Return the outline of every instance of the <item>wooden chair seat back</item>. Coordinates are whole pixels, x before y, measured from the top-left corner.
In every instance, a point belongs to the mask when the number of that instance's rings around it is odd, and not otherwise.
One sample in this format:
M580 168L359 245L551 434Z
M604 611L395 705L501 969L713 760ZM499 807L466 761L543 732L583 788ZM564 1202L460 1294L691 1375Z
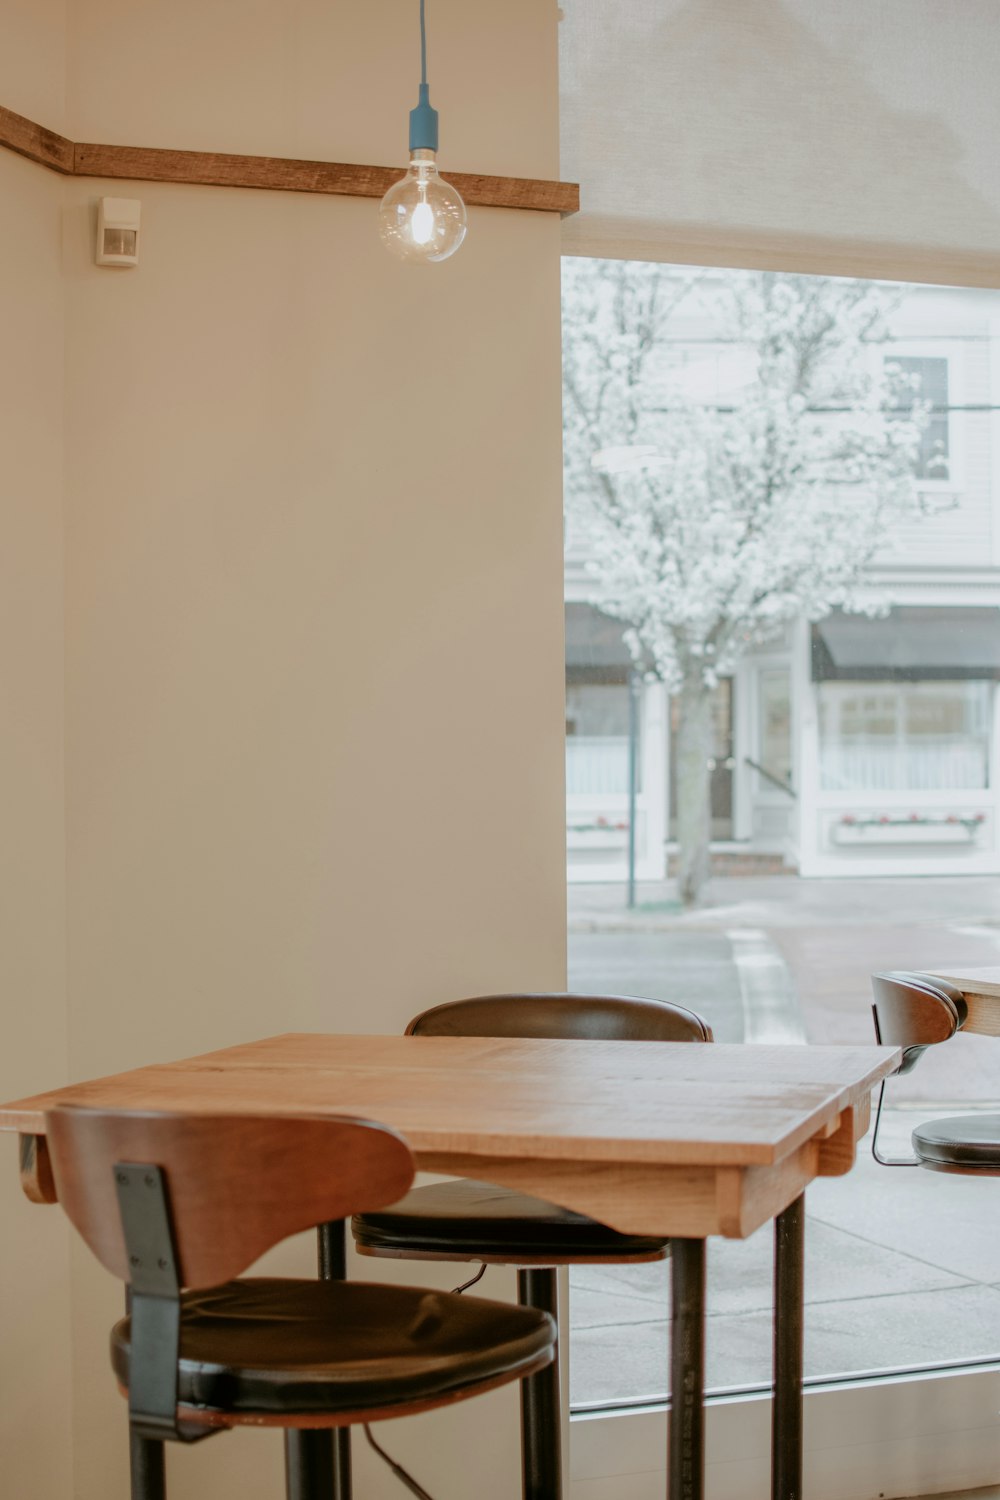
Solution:
M904 1074L913 1068L926 1048L948 1040L963 1026L967 1017L967 1004L961 992L944 980L908 971L891 971L872 975L873 1011L877 1039L880 1044L903 1048L903 1061L898 1071Z
M375 1123L351 1119L321 1119L100 1110L62 1106L46 1114L46 1133L59 1200L71 1221L102 1264L117 1277L130 1280L114 1171L117 1164L142 1164L161 1168L165 1178L180 1285L193 1288L213 1286L236 1277L270 1247L294 1233L397 1201L413 1183L414 1161L408 1146L394 1131Z
M709 1024L694 1011L670 1002L639 997L545 992L488 995L444 1003L417 1015L408 1025L406 1034L499 1037L534 1039L660 1041L677 1042L713 1040Z

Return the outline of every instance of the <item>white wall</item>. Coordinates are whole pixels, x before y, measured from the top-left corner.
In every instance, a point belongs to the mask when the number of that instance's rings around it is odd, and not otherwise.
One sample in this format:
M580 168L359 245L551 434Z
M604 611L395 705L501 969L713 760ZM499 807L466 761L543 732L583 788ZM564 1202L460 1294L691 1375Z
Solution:
M53 178L17 162L65 201L66 683L69 1071L76 1078L287 1029L398 1031L412 1012L443 997L495 988L561 986L564 976L558 219L527 213L473 209L467 245L450 265L401 268L380 249L373 201ZM78 139L398 161L415 89L416 7L259 3L239 17L221 0L133 7L122 0L78 0L70 19L68 132ZM431 72L447 162L460 169L556 176L556 11L527 0L486 8L442 0L433 8ZM111 1500L125 1493L124 1411L106 1364L106 1334L121 1293L79 1248L74 1254L75 1500ZM430 1487L502 1496L516 1483L516 1393L512 1390L391 1434ZM186 1495L264 1497L280 1492L281 1444L275 1436L239 1434L169 1457ZM131 272L92 265L92 203L104 191L142 198L142 266ZM18 1208L40 1248L60 1232L55 1214ZM277 1263L310 1273L310 1247L295 1245Z

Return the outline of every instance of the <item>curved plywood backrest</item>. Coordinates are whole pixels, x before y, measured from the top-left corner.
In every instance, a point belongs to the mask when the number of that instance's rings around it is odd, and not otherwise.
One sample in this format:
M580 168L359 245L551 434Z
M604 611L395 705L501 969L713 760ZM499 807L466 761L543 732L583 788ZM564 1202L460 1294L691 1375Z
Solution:
M947 1041L964 1025L967 1015L967 1004L961 992L947 982L928 975L905 971L889 971L872 975L873 1003L877 1038L884 1045L900 1047L905 1051L900 1073L911 1071L926 1047Z
M59 1200L76 1229L105 1267L119 1278L129 1279L114 1170L119 1163L159 1166L165 1178L181 1286L213 1286L237 1276L270 1247L291 1234L360 1211L386 1206L403 1195L414 1180L414 1159L402 1138L382 1125L356 1120L109 1111L61 1106L46 1114L46 1133Z
M689 1009L669 1002L633 996L588 995L546 992L481 996L442 1004L415 1017L407 1028L407 1034L585 1040L712 1041L712 1033L707 1021Z

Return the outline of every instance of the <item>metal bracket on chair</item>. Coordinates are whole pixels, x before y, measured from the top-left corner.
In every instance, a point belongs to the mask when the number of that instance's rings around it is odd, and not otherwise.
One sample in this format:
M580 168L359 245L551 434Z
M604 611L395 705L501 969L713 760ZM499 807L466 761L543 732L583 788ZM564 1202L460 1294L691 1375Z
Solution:
M192 1442L211 1434L212 1429L177 1422L177 1398L181 1308L180 1285L165 1178L160 1166L118 1162L114 1167L116 1190L129 1265L130 1309L129 1407L130 1423L136 1433L147 1439Z
M880 1165L888 1167L916 1167L921 1165L919 1158L915 1156L911 1158L886 1158L880 1155L877 1148L878 1136L885 1086L885 1078L880 1083L879 1095L871 1146L872 1157Z
M889 1167L915 1167L921 1165L918 1157L891 1159L880 1156L877 1148L878 1136L886 1082L883 1077L880 1084L879 1095L872 1138L871 1149L873 1158L878 1164ZM872 1005L872 1011L877 1045L882 1045L882 1040L877 1005Z

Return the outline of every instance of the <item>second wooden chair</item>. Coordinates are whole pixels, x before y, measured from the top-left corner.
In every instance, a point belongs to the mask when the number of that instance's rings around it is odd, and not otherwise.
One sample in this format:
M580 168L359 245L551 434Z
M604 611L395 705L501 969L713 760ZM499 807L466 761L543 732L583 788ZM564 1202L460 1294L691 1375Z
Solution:
M517 1266L520 1305L557 1315L557 1267L584 1264L624 1264L664 1259L670 1248L662 1238L623 1234L582 1215L507 1188L476 1181L452 1180L416 1189L388 1208L356 1214L352 1223L357 1248L362 1255ZM615 1041L711 1042L711 1028L697 1013L672 1003L630 996L528 993L483 996L440 1005L415 1017L406 1034ZM524 1500L555 1500L562 1494L560 1381L556 1362L522 1384L522 1459Z

